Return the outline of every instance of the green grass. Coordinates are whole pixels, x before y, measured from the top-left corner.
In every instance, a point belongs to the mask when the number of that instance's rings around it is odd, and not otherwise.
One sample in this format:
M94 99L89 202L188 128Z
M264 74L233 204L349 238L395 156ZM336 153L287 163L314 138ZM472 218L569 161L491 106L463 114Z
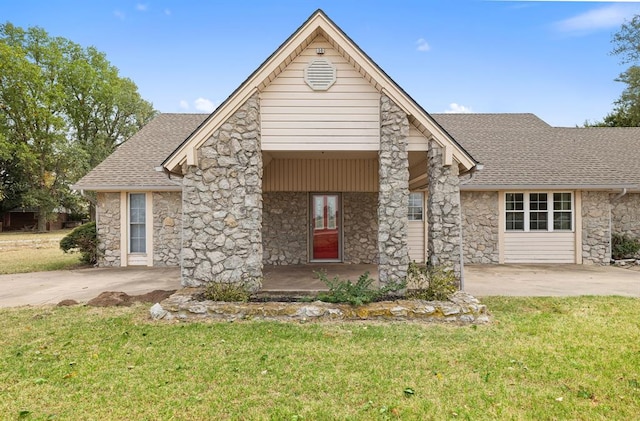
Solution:
M72 230L61 230L44 233L16 232L6 232L0 233L0 274L7 274L57 270L69 269L80 266L80 253L64 253L59 247L59 241Z
M458 327L401 323L356 323L302 324L267 322L216 323L148 322L147 307L97 309L85 307L0 310L0 413L6 419L58 419L110 420L133 419L191 420L212 419L363 419L445 419L622 420L635 419L640 412L640 299L615 297L586 297L578 298L493 298L484 300L496 319L491 325Z

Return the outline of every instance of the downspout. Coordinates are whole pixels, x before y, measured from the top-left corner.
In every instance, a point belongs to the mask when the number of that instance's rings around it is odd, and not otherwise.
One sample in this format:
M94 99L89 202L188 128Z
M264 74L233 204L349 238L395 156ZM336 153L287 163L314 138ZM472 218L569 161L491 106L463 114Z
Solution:
M462 203L460 203L460 229L459 240L460 254L459 252L460 260L460 291L464 291L464 262L463 239L462 212ZM460 182L460 185L464 185L469 183L475 179L479 171L481 171L484 167L483 165L478 163L470 171L470 177L467 179Z
M612 251L613 253L612 246L612 210L613 204L625 195L627 194L627 188L623 188L622 191L615 196L611 199L610 198L609 215L609 239L610 257L610 261L613 260Z

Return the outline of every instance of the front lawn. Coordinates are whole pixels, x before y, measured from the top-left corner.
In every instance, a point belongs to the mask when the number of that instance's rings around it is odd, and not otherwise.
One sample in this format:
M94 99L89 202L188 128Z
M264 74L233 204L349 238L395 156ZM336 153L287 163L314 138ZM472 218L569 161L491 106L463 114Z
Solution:
M403 323L353 323L303 324L269 322L195 323L148 321L148 307L99 309L87 307L0 309L1 344L0 349L0 412L7 419L163 419L197 420L204 419L365 419L536 419L635 419L640 411L640 299L612 297L587 297L579 298L485 298L495 322L487 326L445 326Z
M81 266L80 253L64 253L59 247L60 240L72 230L60 230L43 233L19 232L6 232L0 233L0 274L7 274L69 269Z

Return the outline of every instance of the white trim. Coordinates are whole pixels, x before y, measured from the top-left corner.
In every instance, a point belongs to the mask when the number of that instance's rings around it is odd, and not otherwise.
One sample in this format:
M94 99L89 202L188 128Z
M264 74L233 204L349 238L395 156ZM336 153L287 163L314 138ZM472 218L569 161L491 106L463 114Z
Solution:
M498 260L499 264L505 264L505 238L506 226L505 203L505 191L498 191L499 224L498 241Z
M147 259L147 266L152 268L153 264L153 232L154 228L153 223L153 192L147 192L145 196L146 203L145 210L145 234L146 244L145 244Z
M579 190L574 192L574 204L576 209L574 213L575 217L575 264L583 264L582 249L582 200L581 193L583 193Z
M128 236L129 238L128 231L129 233L128 224L128 193L125 191L121 191L120 194L120 253L121 267L125 267L128 266Z

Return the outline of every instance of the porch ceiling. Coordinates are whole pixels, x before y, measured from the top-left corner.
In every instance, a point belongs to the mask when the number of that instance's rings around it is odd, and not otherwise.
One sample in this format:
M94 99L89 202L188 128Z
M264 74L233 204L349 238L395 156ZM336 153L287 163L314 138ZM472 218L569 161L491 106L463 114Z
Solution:
M377 159L378 155L378 151L267 151L263 151L263 160L265 166L273 159Z

